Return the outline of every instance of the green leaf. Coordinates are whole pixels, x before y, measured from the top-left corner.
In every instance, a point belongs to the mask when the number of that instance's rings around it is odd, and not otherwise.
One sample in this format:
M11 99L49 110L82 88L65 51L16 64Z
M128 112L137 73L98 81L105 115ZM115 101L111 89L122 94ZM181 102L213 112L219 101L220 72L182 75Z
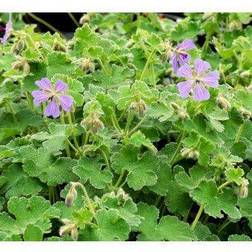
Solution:
M43 239L43 233L40 229L40 228L34 225L30 224L26 227L26 228L24 232L24 240L27 241L42 241Z
M78 161L77 166L73 167L73 171L80 179L82 183L86 183L89 180L92 186L93 186L97 189L103 189L110 183L111 183L113 175L112 174L108 169L102 169L103 164L98 161L94 159L84 158L83 158Z
M209 215L216 218L222 218L223 216L222 211L232 218L235 219L239 219L241 218L241 214L236 205L237 205L237 199L233 192L227 189L222 192L218 192L216 184L212 181L203 181L191 194L192 198L199 203L199 204L204 206L204 211Z
M29 177L23 170L20 166L16 164L11 164L13 165L9 166L7 170L3 172L3 174L6 178L6 182L2 190L5 192L5 197L9 198L12 196L22 196L35 195L42 190L42 188L41 184L37 179Z
M156 148L152 143L150 140L151 139L146 138L146 136L140 131L136 131L138 132L133 133L129 139L128 138L127 144L131 144L135 147L139 148L143 145L155 154L157 153L157 149Z
M50 219L53 218L58 217L59 211L55 208L50 206L50 202L39 196L32 196L34 197L28 198L20 197L22 198L14 197L10 198L8 202L8 207L9 213L16 218L13 218L5 212L0 213L0 222L1 230L4 234L4 239L8 239L9 236L24 234L29 224L30 225L35 225L40 229L42 233L46 233L50 232L51 228L51 224Z
M239 168L228 168L225 172L225 176L226 174L227 181L236 183L237 185L241 185L241 184L243 180L242 178L243 178L244 173L243 169L242 169L238 167Z
M140 234L138 234L137 239L137 240L144 241L156 241L160 240L161 236L160 238L159 230L157 228L157 222L159 215L159 211L155 206L146 204L146 203L141 202L139 203L138 204L138 214L142 216L144 218L139 227Z
M125 220L121 218L118 210L112 209L107 210L105 209L101 209L96 212L97 229L95 231L99 240L106 241L120 240L123 241L128 239L129 232L130 230L128 225Z
M32 135L31 139L39 141L43 141L43 145L46 151L55 152L59 152L57 151L65 149L65 142L69 136L70 134L70 128L66 125L51 123L48 126L49 133L47 132L41 131L33 135Z
M192 168L189 171L190 177L185 171L181 171L175 175L175 178L178 184L187 189L187 191L190 191L198 187L199 184L204 180L208 178L209 178L209 174L212 172L203 167L198 165L197 165Z
M58 158L54 163L50 154L47 149L41 148L37 149L30 145L27 146L24 146L18 149L18 155L19 159L23 164L23 169L29 176L34 177L38 177L42 182L46 183L50 186L54 186L58 184L62 184L68 182L76 180L76 175L72 172L72 168L76 165L76 160L66 157Z
M241 235L237 234L232 234L234 235L231 235L228 237L228 241L251 241L251 239L248 235L242 234Z
M193 232L190 228L189 224L181 221L175 216L166 216L162 217L158 226L158 229L162 238L169 241L190 241L195 240L197 239Z
M155 171L158 169L158 159L150 153L146 153L140 158L138 158L136 150L132 148L128 148L124 147L126 148L122 148L120 152L114 154L112 158L112 166L114 170L118 173L124 171L128 171L127 182L129 186L135 190L139 190L145 186L151 186L157 183L157 176Z

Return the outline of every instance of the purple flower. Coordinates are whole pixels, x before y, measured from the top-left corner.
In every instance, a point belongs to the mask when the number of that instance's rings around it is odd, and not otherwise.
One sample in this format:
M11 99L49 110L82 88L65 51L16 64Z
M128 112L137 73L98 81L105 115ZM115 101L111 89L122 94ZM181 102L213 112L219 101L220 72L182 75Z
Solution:
M188 51L196 47L192 40L186 39L188 40L185 40L181 43L177 45L173 52L171 56L170 62L175 72L183 65L189 62L190 56L188 53Z
M0 39L1 43L4 44L6 43L8 39L11 35L12 29L12 23L10 19L6 24L6 26L4 30L5 30L4 36L1 38Z
M55 118L59 117L60 113L60 109L64 109L63 110L68 112L70 111L73 104L73 98L70 96L65 94L68 89L68 85L62 81L58 79L54 87L50 80L46 78L42 78L41 80L35 82L35 83L40 89L32 92L32 96L34 97L34 104L38 106L42 103L47 102L49 103L46 108L44 112L44 113L47 117L51 116Z
M177 74L178 77L183 77L187 80L177 84L177 87L181 96L181 97L185 98L189 96L190 92L192 94L192 98L195 100L199 101L203 100L207 100L211 97L207 88L210 87L217 88L219 85L218 81L219 79L219 75L218 71L209 71L211 67L209 63L200 59L196 59L194 62L194 67L192 67L187 64L184 65L178 69Z

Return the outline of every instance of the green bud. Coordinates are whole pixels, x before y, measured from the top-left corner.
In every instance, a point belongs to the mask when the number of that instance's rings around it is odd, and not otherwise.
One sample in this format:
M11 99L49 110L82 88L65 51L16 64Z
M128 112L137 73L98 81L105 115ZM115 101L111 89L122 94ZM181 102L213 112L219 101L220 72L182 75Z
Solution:
M182 149L181 152L181 156L185 158L192 159L196 160L196 158L197 160L199 156L199 152L193 148L188 148L186 147Z
M100 130L104 128L104 124L103 123L99 118L99 116L95 113L91 113L89 116L82 120L80 124L81 124L82 127L87 129L88 130L89 130L95 134L96 133Z
M30 72L30 67L29 63L24 59L20 58L18 60L12 63L12 69L23 71L27 76Z
M239 192L238 194L240 198L247 198L248 194L248 189L249 181L247 179L243 178L242 181L241 186L240 184Z
M145 104L144 100L140 99L139 101L135 101L130 104L130 109L134 110L136 112L141 116L143 116L147 108L146 103Z
M77 197L77 192L75 188L75 184L72 184L72 185L69 190L67 194L65 199L65 203L67 207L72 207L72 206L74 202Z
M53 43L53 50L58 51L66 52L67 51L67 47L62 43L61 43L57 40L55 39Z
M62 236L69 234L71 234L72 237L72 231L75 236L74 238L76 238L76 232L77 230L77 234L78 236L78 231L75 223L70 222L60 227L59 231L59 235Z
M82 25L86 23L90 22L90 18L91 14L84 14L80 19L79 23Z
M231 108L231 104L229 102L224 96L220 95L217 97L216 103L217 101L217 105L221 108L226 109L224 110L229 110Z
M80 67L84 72L89 73L94 72L95 70L95 65L91 60L90 58L83 58L80 64Z
M240 113L245 120L247 119L248 120L252 117L252 113L248 110L242 107L239 109L239 111Z

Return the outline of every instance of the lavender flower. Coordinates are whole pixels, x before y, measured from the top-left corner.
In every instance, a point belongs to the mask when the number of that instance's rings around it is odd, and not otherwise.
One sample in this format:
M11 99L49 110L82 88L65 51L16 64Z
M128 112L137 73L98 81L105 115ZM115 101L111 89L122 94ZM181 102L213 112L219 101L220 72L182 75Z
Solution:
M186 39L188 40L185 40L181 43L177 45L173 52L171 56L170 62L175 72L183 65L189 62L190 56L188 53L188 51L196 47L192 40Z
M178 69L177 74L178 77L182 77L186 78L186 81L181 82L177 84L177 87L181 96L181 97L185 98L189 96L190 92L192 94L192 98L199 101L203 100L207 100L211 97L207 88L210 87L216 88L220 85L218 83L219 75L218 71L209 71L211 67L209 63L200 59L196 59L194 62L194 67L192 67L187 64L184 65Z
M38 106L40 104L48 101L49 103L46 108L44 112L44 113L47 117L51 116L55 118L59 117L60 113L60 109L64 109L63 110L68 112L70 111L73 104L73 98L70 96L65 94L68 88L68 85L62 81L58 79L54 87L50 80L46 78L42 78L41 80L35 82L35 84L41 89L32 92L32 96L34 97L34 104Z
M12 29L12 22L10 19L6 24L6 26L4 30L5 30L4 36L1 38L0 39L1 43L4 44L6 43L8 39L11 35Z

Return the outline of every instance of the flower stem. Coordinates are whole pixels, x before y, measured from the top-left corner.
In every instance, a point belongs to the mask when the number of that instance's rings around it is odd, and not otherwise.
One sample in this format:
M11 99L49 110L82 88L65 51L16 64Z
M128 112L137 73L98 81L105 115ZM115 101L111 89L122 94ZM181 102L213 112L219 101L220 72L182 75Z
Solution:
M60 31L50 24L41 18L32 13L26 13L35 20L42 24L51 30L57 33L60 33L58 34L62 37L64 37Z
M81 188L83 192L85 197L87 200L89 210L91 211L94 216L95 214L95 210L92 203L90 198L88 194L84 185L78 182L75 182L75 184Z
M71 128L73 134L72 134L75 146L76 149L80 152L81 152L80 149L77 139L73 131L74 126L73 123L72 118L70 112L67 112L68 123L70 124Z
M147 60L143 70L139 79L140 80L142 80L144 76L144 75L148 68L151 60L153 56L156 51L155 47L151 52Z
M79 24L72 13L68 13L68 14L71 19L75 24L78 28L79 26Z
M131 113L130 109L128 112L127 120L125 128L125 133L127 137L128 135L128 131L134 117L133 113Z
M177 156L179 151L182 144L182 140L184 137L185 133L183 130L180 135L178 140L178 144L176 149L170 161L170 165L171 163L172 167Z
M111 115L111 120L114 127L118 132L120 135L122 132L122 131L119 124L117 119L114 113L114 110L113 113Z
M107 167L108 168L110 168L110 166L108 158L105 152L101 149L100 150L102 154Z
M201 213L202 214L204 209L204 205L201 205L197 213L193 222L191 226L191 229L194 230L198 222L200 217L201 217ZM227 181L225 182L216 189L219 191L221 190L229 184L232 182L229 181Z
M231 183L231 181L227 181L225 182L218 187L217 190L219 191L223 189L225 187Z
M241 135L243 131L245 124L246 123L242 123L239 128L236 136L235 139L234 143L238 143L240 140Z
M133 129L129 131L128 135L131 135L132 134L141 126L145 119L145 117L143 117Z
M67 140L65 143L65 149L68 157L71 157L71 154ZM60 115L60 119L62 124L65 125L64 114L63 110L62 113Z
M191 230L194 230L199 220L204 209L204 207L205 206L201 205L197 213L193 222L191 226Z
M125 169L120 175L115 185L114 184L114 189L120 188L119 187L122 181L124 176L126 173Z

